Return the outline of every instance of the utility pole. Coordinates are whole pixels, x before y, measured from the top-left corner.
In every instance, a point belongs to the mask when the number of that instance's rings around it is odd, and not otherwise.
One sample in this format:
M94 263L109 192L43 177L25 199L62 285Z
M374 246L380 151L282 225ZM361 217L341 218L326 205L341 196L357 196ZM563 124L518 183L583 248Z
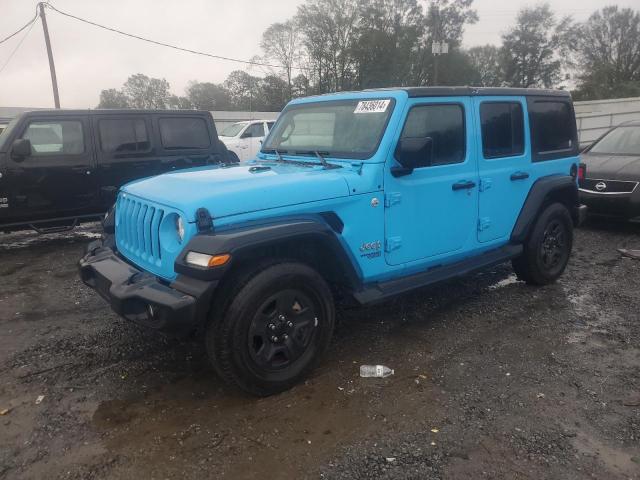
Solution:
M42 22L48 58L50 70L53 92L55 108L60 110L60 105L58 89L57 80L54 62L51 45L46 18L45 11L44 2L39 3L40 15Z

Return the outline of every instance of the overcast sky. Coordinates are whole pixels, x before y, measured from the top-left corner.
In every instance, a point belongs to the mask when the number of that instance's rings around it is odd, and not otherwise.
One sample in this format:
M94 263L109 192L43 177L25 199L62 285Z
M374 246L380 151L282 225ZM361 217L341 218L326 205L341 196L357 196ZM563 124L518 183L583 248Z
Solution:
M300 0L51 0L59 9L99 23L160 41L226 56L247 59L260 53L259 44L262 33L271 23L285 20L294 15ZM167 78L174 93L182 95L189 80L222 82L231 71L245 66L174 51L125 37L87 25L47 10L47 14L57 72L62 108L96 107L101 89L120 87L130 74L143 73L149 76ZM48 65L42 27L39 21L33 27L9 63L5 64L24 35L25 31L0 46L0 106L52 107L53 103ZM500 34L513 24L518 8L536 3L525 0L497 1L476 0L475 5L481 20L467 29L464 41L466 46L500 42ZM0 0L0 39L5 37L26 23L35 12L37 0ZM603 4L601 0L549 0L550 5L560 15L572 14L576 20L583 20ZM637 0L619 0L616 4L638 8ZM253 66L252 74L262 76L265 72ZM501 10L498 4L509 5Z

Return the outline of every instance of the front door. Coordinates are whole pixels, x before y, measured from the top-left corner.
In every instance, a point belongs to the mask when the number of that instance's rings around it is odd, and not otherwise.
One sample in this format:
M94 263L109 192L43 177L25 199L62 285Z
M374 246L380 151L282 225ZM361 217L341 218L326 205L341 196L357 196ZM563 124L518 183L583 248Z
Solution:
M32 154L25 158L15 158L9 153L6 160L7 182L9 186L8 210L10 218L19 217L20 221L74 216L89 213L95 213L97 202L97 187L95 179L93 150L91 146L88 116L66 116L35 118L27 121L18 137L31 140Z
M482 134L477 137L477 142L480 182L478 240L480 243L508 239L533 182L530 175L531 159L527 110L526 101L520 97L475 97L474 102L475 115Z
M261 143L264 139L265 135L265 131L264 122L260 122L251 124L245 131L242 136L248 144L248 157L244 160L250 160L256 157L259 152L261 148Z
M475 240L475 232L477 227L478 189L477 165L472 130L472 104L470 99L429 98L411 100L405 122L400 137L431 137L432 152L429 166L415 169L410 175L395 177L391 174L390 165L385 168L385 248L387 264L395 265L464 252Z

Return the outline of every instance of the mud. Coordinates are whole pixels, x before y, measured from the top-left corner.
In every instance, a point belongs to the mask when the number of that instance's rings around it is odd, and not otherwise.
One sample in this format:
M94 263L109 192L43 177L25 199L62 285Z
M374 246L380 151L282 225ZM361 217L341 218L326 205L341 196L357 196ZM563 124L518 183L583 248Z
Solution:
M265 399L250 398L217 380L200 342L175 340L138 328L114 316L101 299L78 281L75 264L87 243L96 236L96 225L59 235L10 234L0 238L0 413L0 453L0 479L267 478L574 479L640 479L640 261L622 257L617 248L640 248L640 224L592 223L577 231L574 255L565 276L557 284L543 288L531 288L516 280L509 265L420 291L373 308L338 311L339 324L329 355L308 381L283 394ZM359 364L384 363L396 371L387 379L359 379Z

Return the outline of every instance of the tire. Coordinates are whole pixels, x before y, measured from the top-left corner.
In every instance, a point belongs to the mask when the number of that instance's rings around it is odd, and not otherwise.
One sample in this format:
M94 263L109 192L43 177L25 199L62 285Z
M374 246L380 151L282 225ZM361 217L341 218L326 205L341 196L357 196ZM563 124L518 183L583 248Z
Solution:
M251 271L237 277L226 307L221 314L212 319L206 333L206 343L209 356L217 372L228 382L253 395L266 396L287 390L304 378L317 364L329 346L335 322L335 309L331 291L322 277L312 267L296 262L281 262Z
M523 255L513 260L512 264L518 278L532 285L547 285L556 281L564 272L571 254L573 239L573 223L569 211L563 204L554 203L547 206L538 217L524 245Z

